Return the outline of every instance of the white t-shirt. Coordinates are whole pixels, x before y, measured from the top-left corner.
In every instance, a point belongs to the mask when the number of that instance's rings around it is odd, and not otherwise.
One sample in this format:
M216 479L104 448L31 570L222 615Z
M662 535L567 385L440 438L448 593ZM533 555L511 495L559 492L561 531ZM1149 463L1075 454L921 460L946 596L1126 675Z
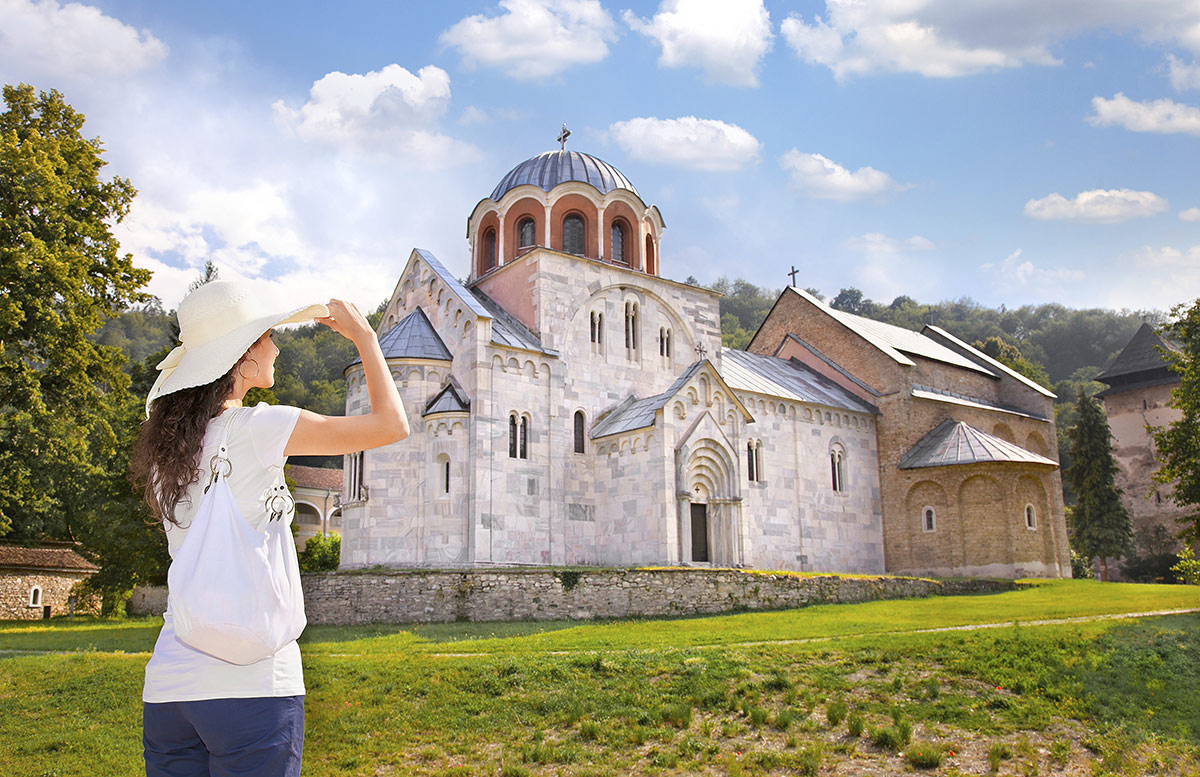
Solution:
M169 553L173 558L182 544L208 482L209 461L216 452L230 417L235 418L228 440L228 457L233 470L226 480L247 523L256 530L264 530L270 518L266 505L271 496L286 492L283 469L285 461L284 450L301 411L297 408L262 404L235 413L227 410L210 421L202 443L200 482L192 485L174 510L179 525L165 522ZM270 657L249 665L235 665L194 649L179 641L174 634L169 595L164 624L145 672L143 701L152 703L227 698L279 697L305 694L298 644L292 642ZM294 514L289 513L282 517L290 525Z

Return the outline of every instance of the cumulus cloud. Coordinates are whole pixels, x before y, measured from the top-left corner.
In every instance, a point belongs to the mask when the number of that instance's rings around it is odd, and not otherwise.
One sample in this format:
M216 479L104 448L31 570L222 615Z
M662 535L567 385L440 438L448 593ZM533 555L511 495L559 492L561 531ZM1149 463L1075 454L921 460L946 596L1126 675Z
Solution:
M0 71L27 80L46 78L102 78L128 75L156 66L167 56L168 47L148 30L137 30L93 7L74 3L61 5L54 0L4 0L0 5Z
M497 16L473 15L462 19L441 34L440 41L444 45L456 48L467 66L495 66L513 78L535 80L553 76L572 66L599 62L608 55L608 43L616 39L616 24L598 0L500 0L499 5L503 12Z
M609 136L634 159L655 163L663 163L694 170L732 170L741 169L756 162L760 155L761 143L752 135L741 127L716 120L686 116L677 119L639 118L614 123L608 129Z
M769 14L761 0L662 0L657 13L648 21L627 10L622 17L632 29L657 41L661 48L659 64L664 67L697 67L703 70L710 81L737 86L758 86L757 72L761 59L771 47L773 38Z
M1200 89L1200 63L1187 64L1172 54L1168 54L1169 79L1175 91L1183 91L1189 89Z
M855 283L868 296L876 299L889 300L903 294L929 295L935 293L937 274L935 265L919 255L936 249L935 243L919 234L906 238L898 238L878 233L866 233L846 240L843 245L863 258L850 270Z
M1069 200L1057 192L1040 199L1031 199L1025 204L1024 214L1038 220L1068 220L1092 223L1118 223L1167 211L1169 205L1167 200L1151 192L1122 189L1118 190L1093 190L1081 192L1073 199Z
M1179 217L1182 221L1189 222L1196 222L1200 221L1200 207L1193 207L1180 211Z
M272 106L277 118L300 138L344 147L368 149L380 153L408 157L434 167L450 163L466 150L465 146L436 131L436 125L450 102L450 79L446 72L433 65L421 68L415 75L399 65L391 64L379 70L361 74L330 73L313 83L307 102L297 110L280 100Z
M1087 121L1094 126L1120 126L1131 131L1162 133L1182 133L1200 135L1200 109L1165 98L1151 101L1133 101L1121 93L1117 93L1111 100L1096 96L1092 101L1094 114L1087 116Z
M1080 281L1085 278L1085 273L1079 270L1064 268L1045 269L1037 267L1028 259L1022 260L1023 249L1018 248L999 263L986 263L980 266L981 270L996 275L1002 282L1012 286L1026 287L1032 285L1041 285Z
M781 165L788 174L792 187L806 196L823 199L830 199L845 202L879 195L908 188L897 183L887 174L872 167L863 167L853 172L820 154L806 153L793 149L782 155Z
M912 72L931 77L957 77L995 69L1060 63L1050 50L1054 45L1095 29L1112 29L1134 32L1149 41L1181 44L1200 54L1200 7L1192 0L1161 0L1152 4L1124 0L1096 0L1086 3L1047 3L1042 0L918 0L867 3L856 0L826 0L826 14L808 19L793 13L781 24L781 33L798 57L810 63L828 67L838 79L880 72Z

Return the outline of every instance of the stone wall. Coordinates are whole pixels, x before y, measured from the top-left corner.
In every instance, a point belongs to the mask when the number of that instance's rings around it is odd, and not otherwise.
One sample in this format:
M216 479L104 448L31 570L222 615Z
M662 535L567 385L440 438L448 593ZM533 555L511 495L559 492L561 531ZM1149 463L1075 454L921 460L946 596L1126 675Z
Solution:
M69 599L75 586L89 575L82 573L35 571L20 571L8 570L0 573L0 620L35 620L43 618L43 606L50 606L53 617L69 612ZM39 606L30 606L30 591L35 587L40 588ZM77 603L76 612L82 612L94 603Z
M402 571L345 572L303 575L309 623L335 625L383 622L421 622L580 619L716 614L733 611L786 609L810 605L1010 590L1017 586L1011 581L983 580L943 580L885 577L857 577L761 573L735 570L659 569L608 569L579 571L543 570Z

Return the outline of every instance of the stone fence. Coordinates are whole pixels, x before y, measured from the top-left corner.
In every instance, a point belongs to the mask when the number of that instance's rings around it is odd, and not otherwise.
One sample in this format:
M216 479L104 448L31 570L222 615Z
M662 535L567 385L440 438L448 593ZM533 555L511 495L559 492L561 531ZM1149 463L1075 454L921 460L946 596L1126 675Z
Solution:
M756 572L727 569L666 568L616 569L504 569L451 571L409 570L368 570L302 575L309 623L336 625L375 623L581 619L676 616L725 613L735 611L787 609L813 605L1013 590L1017 585L1011 580L954 579L950 580L879 576L851 576ZM145 614L160 612L166 598L145 592L134 598L135 610Z

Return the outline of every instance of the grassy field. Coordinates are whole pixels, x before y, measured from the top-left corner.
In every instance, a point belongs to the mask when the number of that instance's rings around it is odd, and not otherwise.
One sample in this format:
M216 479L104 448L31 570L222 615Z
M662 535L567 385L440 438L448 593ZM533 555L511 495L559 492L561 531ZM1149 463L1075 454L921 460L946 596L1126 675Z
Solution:
M894 601L690 619L588 623L570 622L309 628L301 642L308 688L305 775L393 775L856 774L1200 774L1200 615L1072 620L1139 612L1200 608L1200 588L1059 581L1001 594ZM0 776L134 775L140 771L140 676L161 620L0 623ZM932 631L984 623L997 628Z

